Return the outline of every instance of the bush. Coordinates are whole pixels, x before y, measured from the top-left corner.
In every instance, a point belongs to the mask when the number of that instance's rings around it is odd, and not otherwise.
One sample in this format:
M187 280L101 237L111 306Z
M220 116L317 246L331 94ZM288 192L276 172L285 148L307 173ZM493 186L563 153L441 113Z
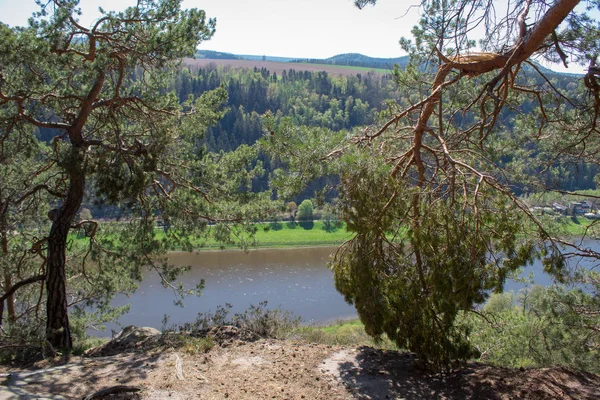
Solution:
M296 222L291 221L286 223L286 227L289 229L294 229L298 226Z
M335 232L344 225L339 219L336 214L335 214L330 210L326 210L323 215L323 222L322 229L329 233Z
M244 313L235 314L232 320L232 325L244 330L247 330L263 338L280 338L294 329L299 325L300 317L294 317L292 313L278 308L271 310L267 309L267 301L263 301L257 306L252 305Z
M176 332L186 332L193 336L206 336L209 331L222 327L231 326L257 337L266 338L280 338L298 327L300 318L295 316L290 312L277 309L267 309L267 301L262 301L258 306L252 305L242 313L236 313L229 319L229 315L232 305L228 303L224 306L217 306L215 313L199 313L197 319L193 322L167 328L164 327L169 319L165 316L163 323L163 333Z
M306 199L298 206L297 219L300 221L311 221L313 218L314 207L312 201L308 199Z
M472 313L465 316L464 322L471 332L469 338L481 353L479 360L506 367L543 367L557 365L596 373L600 372L600 335L592 328L600 325L600 315L594 302L598 301L593 295L583 292L580 288L570 289L563 286L555 286L547 287L535 286L520 292L518 296L510 294L492 295L486 304L482 314L488 321ZM593 312L581 312L584 308ZM516 305L512 300L516 297Z

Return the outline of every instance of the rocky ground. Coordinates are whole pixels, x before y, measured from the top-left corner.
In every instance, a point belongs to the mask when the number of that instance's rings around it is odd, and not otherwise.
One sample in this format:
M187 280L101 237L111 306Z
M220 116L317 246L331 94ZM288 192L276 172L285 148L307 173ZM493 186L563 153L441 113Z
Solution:
M128 341L117 340L91 352L89 356L72 358L67 362L46 361L38 363L29 369L2 369L0 379L0 399L294 399L499 399L600 399L600 376L574 372L559 368L519 370L507 369L475 364L447 374L429 374L419 370L411 354L367 348L348 348L266 339L254 341L239 340L232 335L206 353L191 354L181 347L173 346L151 333L133 332Z

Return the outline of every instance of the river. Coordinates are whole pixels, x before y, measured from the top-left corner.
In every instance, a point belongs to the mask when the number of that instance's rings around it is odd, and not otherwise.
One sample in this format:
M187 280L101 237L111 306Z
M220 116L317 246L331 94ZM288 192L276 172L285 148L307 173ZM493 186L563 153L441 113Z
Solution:
M270 309L278 307L302 318L302 323L324 323L357 316L354 307L347 304L334 287L332 271L327 268L328 257L337 247L316 247L314 248L272 249L253 250L247 253L240 251L214 251L194 253L182 252L170 253L169 260L173 265L191 265L193 267L179 279L186 287L192 288L204 278L205 286L201 296L189 296L184 299L184 307L175 305L173 290L162 286L156 273L147 273L136 292L131 297L117 296L112 304L117 306L130 303L130 312L120 318L121 325L151 326L160 329L164 315L169 315L169 324L176 324L195 320L198 313L214 312L217 306L229 303L233 306L232 313L245 311L251 304L257 305L266 300ZM110 324L107 332L94 333L98 335L110 335L110 329L119 330L116 325Z
M354 307L347 304L334 287L332 271L327 268L327 262L331 253L335 251L337 247L317 247L313 248L273 249L253 250L247 253L240 251L215 251L195 253L181 252L171 253L168 260L174 265L191 265L192 269L179 279L187 288L192 288L204 278L205 288L201 296L187 296L182 307L175 305L173 291L162 286L156 273L147 273L136 292L131 297L119 296L113 301L113 305L131 304L131 311L119 319L122 325L152 326L161 329L164 315L169 315L169 324L178 324L195 320L198 313L214 312L219 305L232 304L231 313L239 312L266 300L269 308L279 307L292 312L306 324L321 324L357 316ZM541 262L537 261L525 268L521 276L525 277L533 272L535 284L546 285L552 284L552 279L543 272ZM504 286L506 291L517 291L526 285L509 279ZM119 330L118 325L110 324L107 331L93 334L109 336L112 330ZM589 243L593 247L599 247L597 242Z

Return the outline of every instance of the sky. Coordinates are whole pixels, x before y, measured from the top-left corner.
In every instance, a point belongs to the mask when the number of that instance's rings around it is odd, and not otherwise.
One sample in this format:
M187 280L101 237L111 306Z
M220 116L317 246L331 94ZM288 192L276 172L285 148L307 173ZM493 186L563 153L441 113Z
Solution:
M408 36L417 16L417 9L412 9L406 17L401 18L412 3L398 0L379 0L376 7L368 7L362 10L357 9L351 0L183 0L183 8L203 8L209 17L217 17L217 28L214 37L201 45L199 49L245 54L301 58L325 58L344 53L360 53L373 57L393 58L403 55L398 43L401 36ZM0 0L0 21L13 26L26 24L29 17L38 7L33 0ZM82 0L80 4L83 12L82 22L92 22L98 15L97 10L100 5L107 10L118 10L134 4L133 0Z
M420 0L378 0L377 5L358 10L351 0L183 0L183 8L200 8L205 10L208 17L217 17L217 28L214 37L200 45L200 50L213 50L238 54L304 58L325 58L344 53L359 53L372 57L392 58L405 55L398 44L401 37L408 37L419 16L419 8L410 6L419 4ZM0 0L0 21L13 26L26 24L29 17L38 7L33 0ZM120 10L135 4L135 0L81 0L80 4L83 14L80 21L88 25L98 17L97 9L100 5L107 10ZM580 68L569 68L566 72L582 72ZM556 70L565 71L561 66L546 66Z

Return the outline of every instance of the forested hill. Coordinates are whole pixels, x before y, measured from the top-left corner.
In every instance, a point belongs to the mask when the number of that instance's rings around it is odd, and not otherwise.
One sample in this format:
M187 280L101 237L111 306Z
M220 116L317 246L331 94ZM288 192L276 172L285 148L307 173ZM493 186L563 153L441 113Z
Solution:
M209 128L206 137L206 146L209 151L231 151L243 144L254 144L263 134L263 114L269 111L278 119L288 117L295 124L329 129L333 131L358 129L376 123L378 117L385 118L389 102L401 104L407 93L399 92L392 75L370 70L343 69L337 66L326 66L325 70L307 70L312 64L241 60L238 56L225 53L205 52L207 56L215 57L207 63L188 62L174 75L172 88L183 103L189 96L196 98L206 91L223 85L228 91L228 111L216 125ZM593 188L597 168L580 164L558 166L546 172L548 181L559 187L569 190ZM551 78L557 87L566 92L576 90L578 79L568 75L552 74ZM512 111L508 110L502 113L500 120L508 130L512 129L510 123ZM44 141L53 136L52 131L40 129L37 136ZM535 105L525 103L520 106L520 111L528 112L534 109ZM270 169L270 160L263 158L266 168ZM266 176L258 187L267 187ZM537 73L532 73L537 79L541 79Z
M319 64L325 64L345 66L352 66L383 69L393 69L394 65L397 64L403 69L409 62L409 57L407 56L395 58L374 58L356 53L347 53L338 55L325 59L318 59L296 60L298 62L305 62Z
M202 60L231 60L261 62L304 64L329 65L344 67L350 67L367 68L390 71L396 64L401 68L405 68L409 61L409 57L405 56L393 58L376 58L357 53L352 53L340 54L324 59L314 59L260 55L244 55L208 50L199 50L196 54L196 58ZM564 73L556 72L537 63L534 63L536 69L547 75L560 78L576 76L577 74ZM534 69L530 66L525 66L526 69ZM306 68L310 70L315 70L312 68ZM285 68L285 66L280 66L280 68Z
M233 59L204 65L186 64L175 77L173 88L183 102L189 96L197 97L205 91L224 85L228 92L228 111L220 122L207 130L206 145L209 151L230 151L243 144L252 144L264 134L262 115L268 111L278 119L288 116L295 125L312 126L336 131L349 130L374 124L378 117L385 118L389 102L402 103L407 94L399 92L391 74L383 74L372 71L349 71L344 75L322 71L308 71L300 69L310 64L299 64L256 61L256 65L263 66L251 68L236 66L238 60ZM594 166L575 163L571 165L563 165L544 171L549 184L569 190L595 188L593 179L598 171ZM576 90L578 79L570 75L552 74L550 76L557 88L566 92ZM500 122L509 133L513 128L512 121L515 110L507 110L500 115ZM535 109L535 104L526 102L520 105L519 112L529 112ZM543 78L532 70L529 79L539 80ZM524 173L536 174L540 171L530 171L525 168ZM268 170L270 161L263 158ZM266 184L266 177L261 187Z
M366 71L352 75L342 75L330 74L325 71L305 71L293 69L298 64L290 64L290 68L273 71L266 68L232 68L225 62L200 67L193 64L183 68L175 78L174 89L182 101L191 96L196 97L205 91L224 85L228 92L228 106L229 110L217 125L209 129L206 140L209 150L218 151L222 150L227 151L235 149L240 145L254 143L263 133L261 115L269 111L278 118L285 116L291 118L294 124L327 128L336 131L374 124L377 114L385 107L386 101L395 101L400 98L391 76Z

